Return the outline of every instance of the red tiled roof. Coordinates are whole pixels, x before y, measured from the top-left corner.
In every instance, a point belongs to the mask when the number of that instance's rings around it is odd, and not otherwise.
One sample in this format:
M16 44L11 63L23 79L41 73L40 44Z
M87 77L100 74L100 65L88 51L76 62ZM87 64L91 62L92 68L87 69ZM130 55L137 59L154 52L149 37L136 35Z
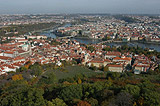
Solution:
M116 65L109 64L108 67L120 67L124 66L120 64L121 65L114 64Z
M11 60L12 58L11 57L1 56L0 55L0 59L5 60Z
M121 53L119 52L107 52L106 55L117 55L115 56L119 55L120 57Z
M148 65L149 66L143 65L137 65L134 67L151 67Z
M93 60L89 62L93 63L103 63L105 61L101 61L100 61Z
M26 59L23 57L17 56L19 57L17 57L13 59L14 61L19 60Z
M104 59L105 62L110 62L112 61L108 59Z
M122 58L118 57L115 57L114 60L122 60L131 61L131 58L129 57Z
M15 53L11 51L7 51L3 53L9 54L13 54Z
M16 66L23 66L19 63L14 63L11 65Z

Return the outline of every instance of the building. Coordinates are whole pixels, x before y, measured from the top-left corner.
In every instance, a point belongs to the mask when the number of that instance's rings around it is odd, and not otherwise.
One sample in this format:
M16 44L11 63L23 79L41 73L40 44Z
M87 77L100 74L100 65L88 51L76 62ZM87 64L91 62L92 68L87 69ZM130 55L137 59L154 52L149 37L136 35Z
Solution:
M148 71L150 66L148 65L136 65L134 70L139 70L141 72L147 72Z
M121 57L115 57L113 60L113 62L123 62L127 64L131 64L132 58L123 56Z
M88 64L88 66L92 66L92 65L96 67L99 67L104 66L105 68L106 65L111 63L112 62L108 59L103 59L105 60L99 59L95 59L91 60Z
M114 64L116 65L110 64L108 65L107 65L109 69L109 71L114 72L123 72L123 65L119 64L121 65Z
M0 57L0 61L4 62L8 62L12 60L12 58L11 57L1 56Z
M108 59L114 58L118 56L121 56L121 53L119 52L108 52L105 54L105 58L110 58Z
M11 58L15 57L16 53L15 55L15 52L9 51L7 51L3 53L3 56L7 57L11 57Z

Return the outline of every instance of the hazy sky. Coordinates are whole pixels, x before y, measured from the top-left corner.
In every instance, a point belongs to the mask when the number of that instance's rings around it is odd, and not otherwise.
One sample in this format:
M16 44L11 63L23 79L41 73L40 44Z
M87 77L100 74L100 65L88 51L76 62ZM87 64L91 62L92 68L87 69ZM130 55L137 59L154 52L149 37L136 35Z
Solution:
M23 13L27 14L34 13L32 14L41 13L128 13L132 14L136 13L141 14L141 13L146 14L160 14L160 0L0 0L0 14L23 14Z

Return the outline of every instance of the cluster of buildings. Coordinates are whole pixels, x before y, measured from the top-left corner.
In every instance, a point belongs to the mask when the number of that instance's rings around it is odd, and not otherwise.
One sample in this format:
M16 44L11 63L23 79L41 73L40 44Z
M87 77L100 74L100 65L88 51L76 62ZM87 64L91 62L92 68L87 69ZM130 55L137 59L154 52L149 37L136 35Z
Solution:
M155 59L151 59L143 55L139 55L131 53L125 53L123 54L119 52L115 51L102 51L107 46L100 43L98 44L91 44L87 46L94 46L95 50L91 52L88 47L81 44L77 40L63 39L54 39L47 40L47 37L42 35L37 36L33 35L20 35L18 36L7 36L1 37L1 41L9 41L9 43L0 44L0 75L8 72L15 71L26 64L29 60L33 65L35 62L39 62L41 64L45 64L54 63L58 66L62 66L62 61L77 61L78 65L83 65L89 67L96 67L97 69L101 67L107 67L108 71L117 72L132 71L136 74L140 74L142 72L146 72L150 69L154 70L158 65L157 60L160 60L156 57L152 57ZM159 18L150 18L147 16L128 16L134 19L139 20L137 23L128 23L122 20L117 19L111 16L107 17L103 16L77 15L78 16L67 15L69 16L63 15L1 15L0 17L1 23L0 21L0 26L14 25L25 24L46 22L67 23L71 23L81 19L81 23L75 24L71 26L65 27L59 27L57 32L67 35L86 37L94 39L109 39L121 41L141 41L156 42L160 42L160 26L154 22L159 22L160 20ZM57 41L59 43L53 43Z
M45 14L30 15L20 14L16 14L14 15L0 15L0 27L2 27L12 25L18 25L31 24L44 23L48 23L53 22L57 23L70 22L74 22L74 19L72 18L64 18L67 16L63 15L65 16L62 15L48 14L49 15Z
M0 44L0 74L4 74L11 71L15 71L14 72L22 66L27 62L30 60L30 56L32 55L32 51L33 45L29 40L30 39L34 40L34 39L38 40L39 39L46 39L47 37L42 35L38 36L24 36L22 35L18 37L12 36L14 37L3 37L3 40L8 39L12 40L8 43Z
M104 48L108 46L100 44L94 44L88 45L95 47L95 49L92 53L86 46L80 44L78 41L74 40L66 39L62 39L48 40L47 41L46 36L31 36L27 36L11 37L11 42L2 44L0 46L0 75L8 72L15 71L26 64L26 63L30 61L33 65L35 62L39 62L41 64L45 64L54 63L58 66L62 66L62 61L77 61L78 65L83 65L89 67L98 67L96 68L104 67L108 67L108 71L117 72L132 71L125 68L128 66L132 67L134 70L135 74L140 74L140 72L147 72L150 68L155 69L151 66L155 65L157 59L155 56L155 61L154 61L143 55L134 55L131 53L127 53L123 54L119 52L113 51L103 51ZM58 42L57 46L52 44L55 44L52 42Z
M158 22L160 21L159 17L158 19L152 19L148 17L144 16L145 17L141 17L129 16L132 18L136 20L139 20L139 22L135 23L129 23L122 20L116 19L114 17L110 18L105 18L101 19L101 16L99 20L91 22L85 22L87 23L73 25L70 27L62 27L57 30L57 32L68 35L86 37L96 39L109 39L121 41L127 42L130 41L141 41L156 42L160 42L160 27L159 25L154 23L154 22Z
M25 64L28 60L28 58L32 53L32 52L31 48L29 44L26 44L18 42L11 42L13 43L1 44L0 47L0 75L3 74L7 73L8 72L14 71L15 72L17 68L19 68Z

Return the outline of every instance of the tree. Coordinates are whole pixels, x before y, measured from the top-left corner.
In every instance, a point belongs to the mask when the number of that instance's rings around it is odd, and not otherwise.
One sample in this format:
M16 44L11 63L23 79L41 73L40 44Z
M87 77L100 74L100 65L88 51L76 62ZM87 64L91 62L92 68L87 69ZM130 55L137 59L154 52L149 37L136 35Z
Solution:
M95 72L97 69L97 67L92 64L91 63L90 69L94 70Z
M82 35L82 30L79 30L79 35Z
M112 103L113 100L105 100L103 101L102 101L100 106L119 106L114 104L116 103Z
M110 39L110 37L108 36L104 36L106 37L102 38L102 41L106 41Z
M101 98L103 100L112 98L114 96L114 92L111 90L105 89L100 92Z
M90 104L92 105L90 106L98 106L98 100L97 100L93 98L88 98L90 99L84 99Z
M132 67L129 63L126 67L127 70L131 70L132 68Z
M91 51L91 52L95 51L95 47L91 46L90 45L87 49Z
M109 76L110 77L113 79L115 79L120 78L121 74L117 72L108 72L106 76L108 80Z
M29 69L33 70L31 72L32 75L39 76L42 74L43 70L41 66L39 65L41 64L35 63L35 64L29 67Z
M3 90L2 96L1 94L0 98L0 102L1 100L0 105L3 106L40 106L45 105L45 101L43 97L43 95L44 91L42 89L34 88L29 87L26 83L26 81L15 81L9 84L11 85L7 87Z
M140 88L138 86L134 85L131 85L129 84L125 86L125 91L131 94L134 98L138 98L140 95Z
M55 72L49 72L44 75L42 77L39 81L39 83L51 84L55 82L56 78L55 74L53 73Z
M31 64L32 66L32 63L33 62L29 61L23 66L28 69Z
M91 106L88 102L84 101L80 101L77 105L78 106Z
M156 75L158 73L154 70L150 70L152 69L148 70L148 74L152 75Z
M101 97L101 91L102 93L103 89L106 89L110 87L111 85L111 83L107 81L103 82L98 81L98 82L91 84L83 84L83 89L84 95L86 98L91 97L99 99L101 99L102 95Z
M81 84L82 82L82 81L79 77L78 79L78 84Z
M52 102L51 101L47 101L47 105L45 106L54 106Z
M21 72L26 71L28 70L26 66L24 67L23 65L20 69Z
M62 99L56 98L57 99L52 99L52 102L53 106L68 106L66 104Z
M160 106L160 94L158 92L147 89L145 89L145 91L142 95L142 96L144 99L144 105L147 106Z
M104 69L105 73L107 71L109 71L109 67L107 66L105 66Z
M16 69L16 72L21 72L29 70L24 66L20 67L22 68Z
M144 98L143 97L139 97L137 103L139 106L144 106Z
M22 74L20 74L12 76L12 80L15 80L13 81L18 80L22 80L23 79Z
M120 92L117 96L115 102L118 106L129 106L133 105L132 100L133 102L132 97L129 93L125 92Z
M65 101L70 101L74 99L81 99L83 95L82 94L82 86L80 85L70 85L72 86L68 86L61 90L59 96L59 98L63 99Z

